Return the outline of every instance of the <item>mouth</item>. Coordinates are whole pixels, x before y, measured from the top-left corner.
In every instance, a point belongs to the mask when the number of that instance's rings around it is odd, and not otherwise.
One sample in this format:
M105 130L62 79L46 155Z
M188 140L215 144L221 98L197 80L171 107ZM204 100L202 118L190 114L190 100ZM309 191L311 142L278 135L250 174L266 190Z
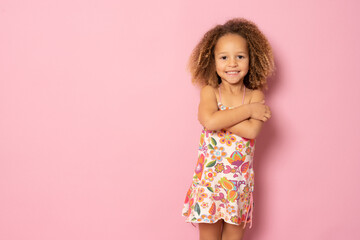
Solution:
M235 75L239 73L241 71L225 71L225 73L231 75Z

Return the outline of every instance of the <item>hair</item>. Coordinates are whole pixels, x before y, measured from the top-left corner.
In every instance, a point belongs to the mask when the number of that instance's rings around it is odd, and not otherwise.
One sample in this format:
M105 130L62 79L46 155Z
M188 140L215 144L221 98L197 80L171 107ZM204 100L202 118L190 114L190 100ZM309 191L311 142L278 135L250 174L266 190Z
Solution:
M228 21L222 25L217 25L205 33L205 34L193 50L189 59L188 66L191 76L193 84L202 86L209 85L216 88L221 83L221 79L216 72L215 64L214 51L216 44L221 37L227 34L238 34L246 40L249 53L249 70L247 74L244 78L244 84L247 88L254 89L267 89L267 84L266 79L273 73L275 69L272 50L270 44L265 36L254 23L243 18L236 18Z

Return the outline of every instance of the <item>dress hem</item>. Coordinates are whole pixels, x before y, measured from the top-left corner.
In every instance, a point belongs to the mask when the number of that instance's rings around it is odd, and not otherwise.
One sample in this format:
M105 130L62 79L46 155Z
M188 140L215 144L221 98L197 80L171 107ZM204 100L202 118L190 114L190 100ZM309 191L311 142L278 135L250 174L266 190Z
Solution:
M220 218L213 222L197 221L185 220L186 223L204 223L213 224L217 222L222 219L223 220L224 220L224 222L234 225L239 226L243 223L245 222L243 220L240 224L236 224L230 221L224 219L225 218L220 217ZM252 227L252 219L246 222L245 223L244 229L246 225L247 224L249 223L250 225L249 229L253 228ZM183 214L182 216L184 216Z
M195 221L189 220L189 216L182 214L182 216L186 217L185 222L192 223L208 223L212 224L217 222L218 220L223 219L224 221L225 222L233 225L237 225L237 226L241 225L241 223L245 222L244 228L245 228L247 223L251 224L250 225L249 227L250 229L252 228L253 218L254 205L253 196L253 192L250 192L250 209L247 211L245 219L248 219L249 216L249 220L247 221L241 221L240 224L237 224L232 222L228 220L225 220L225 218L221 217L217 219L213 222L197 221ZM250 211L250 216L249 214Z

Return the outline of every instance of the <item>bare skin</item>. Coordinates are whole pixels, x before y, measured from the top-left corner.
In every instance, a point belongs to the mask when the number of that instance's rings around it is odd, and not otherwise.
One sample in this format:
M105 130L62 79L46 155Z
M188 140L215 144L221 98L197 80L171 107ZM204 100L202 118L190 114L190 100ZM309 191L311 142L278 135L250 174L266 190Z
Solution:
M199 240L221 240L222 234L222 232L223 220L220 220L215 223L199 223Z
M218 94L218 90L210 86L206 86L201 90L200 97L200 101L198 113L198 119L203 126L209 130L218 130L225 129L239 136L250 139L255 139L259 134L263 124L265 122L271 117L271 112L269 107L264 104L264 94L259 90L246 89L244 105L241 105L242 97L242 93L235 97L231 95L230 91L226 91L224 87L221 90L221 96L223 104L230 107L235 107L232 109L219 111L217 104L219 98ZM239 102L231 102L227 100L232 98L237 98ZM224 82L220 85L225 85L228 83ZM246 87L243 84L242 87Z
M199 239L202 240L242 240L245 232L244 223L237 225L231 224L224 222L225 221L221 219L215 223L211 224L207 223L199 223Z

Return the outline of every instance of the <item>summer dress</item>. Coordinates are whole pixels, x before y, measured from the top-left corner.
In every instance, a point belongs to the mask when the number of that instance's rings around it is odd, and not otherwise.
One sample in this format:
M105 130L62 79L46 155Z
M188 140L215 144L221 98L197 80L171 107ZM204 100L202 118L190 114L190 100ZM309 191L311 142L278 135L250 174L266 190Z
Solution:
M248 222L252 228L252 214L254 207L253 197L254 185L254 180L253 159L255 147L255 139L247 139L236 135L226 130L214 131L210 131L203 128L201 133L198 154L198 160L192 182L187 193L182 211L182 215L186 217L186 222L197 223L214 223L221 219L228 223L238 225L245 221L244 228ZM221 93L219 87L219 97L218 108L221 110L231 109L233 107L226 107L221 102ZM244 104L245 90L245 86L244 89L242 104Z

